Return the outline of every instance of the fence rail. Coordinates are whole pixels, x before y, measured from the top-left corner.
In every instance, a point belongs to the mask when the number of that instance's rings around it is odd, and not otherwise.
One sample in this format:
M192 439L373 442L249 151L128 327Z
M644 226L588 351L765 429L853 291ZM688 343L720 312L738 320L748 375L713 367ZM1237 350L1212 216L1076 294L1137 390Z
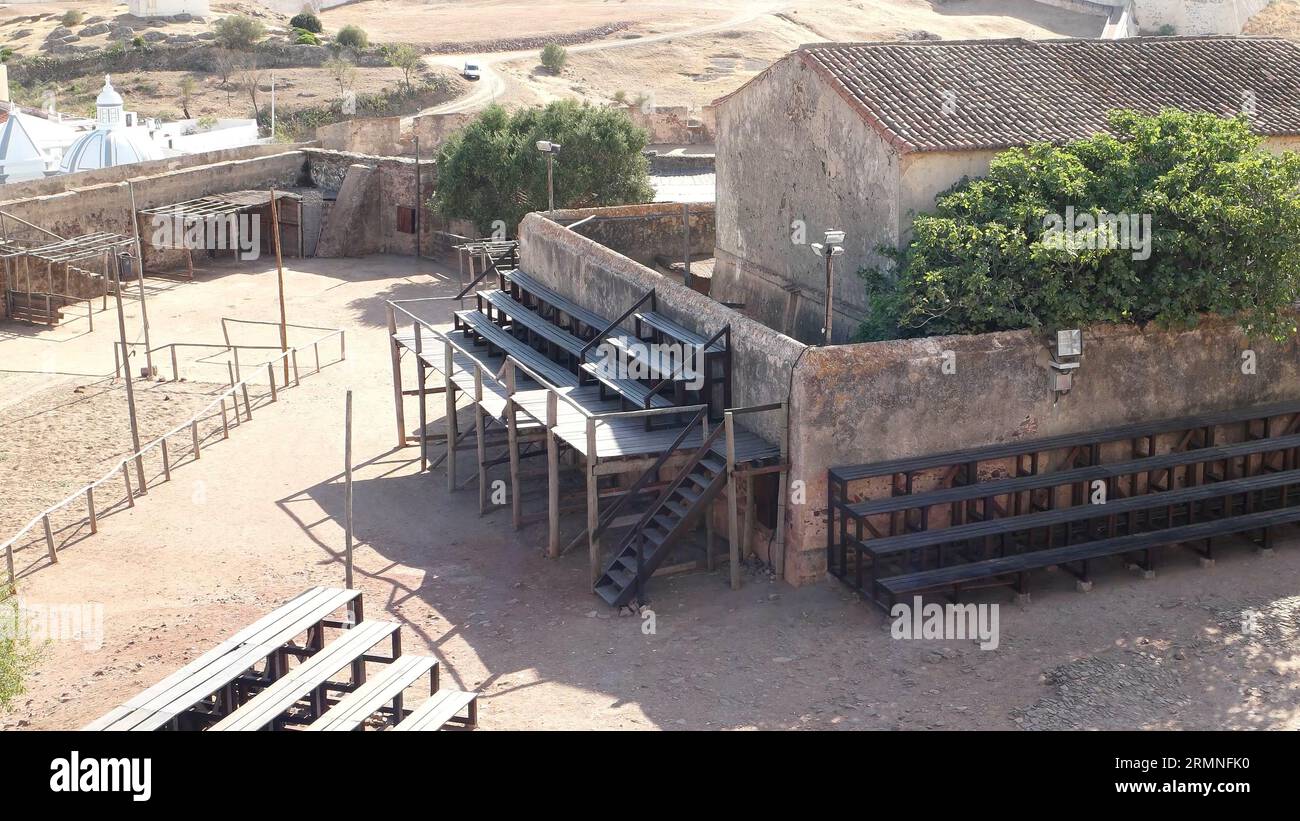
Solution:
M251 402L247 391L252 376L235 380L204 408L134 452L123 457L99 479L81 487L59 502L48 507L34 517L4 544L9 587L15 586L14 546L38 525L43 527L48 556L52 563L59 561L49 517L84 497L87 504L87 520L92 534L99 528L94 496L95 489L114 479L120 472L126 487L127 506L134 506L129 465L156 450L160 452L163 462L164 481L170 481L171 461L166 440L188 430L192 443L195 460L200 458L200 438L198 434L198 422L220 406L223 438L229 438L229 426L226 403L230 397L237 422L240 414L239 401L242 395L246 420L252 420ZM320 371L319 344L337 335L340 341L340 362L345 358L344 330L335 329L307 343L283 351L265 362L252 366L257 369L265 368L270 379L271 401L276 402L278 398L273 367L287 358L292 362L295 385L299 384L298 352L309 348L317 352L316 373ZM227 346L196 343L169 343L152 350L173 349L173 369L176 365L174 353L176 347L262 348L271 346ZM142 494L147 491L147 486L140 489Z

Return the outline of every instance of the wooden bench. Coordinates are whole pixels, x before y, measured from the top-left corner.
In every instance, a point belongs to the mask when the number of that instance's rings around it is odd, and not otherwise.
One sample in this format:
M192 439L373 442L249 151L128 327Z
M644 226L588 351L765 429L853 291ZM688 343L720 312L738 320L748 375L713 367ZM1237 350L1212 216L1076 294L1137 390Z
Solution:
M607 391L613 391L625 405L629 405L636 409L645 409L671 407L676 404L672 399L659 393L653 393L650 387L634 379L619 378L610 374L607 368L597 363L586 363L582 365L582 370L592 376L601 385L601 399L607 398Z
M992 518L995 511L990 501L997 497L1089 483L1100 479L1113 485L1120 477L1170 472L1174 469L1228 462L1253 455L1286 452L1300 447L1300 434L1173 452L1113 463L1094 465L1066 470L952 486L935 490L862 501L842 506L847 515L841 519L844 526L850 518L877 536L884 537L865 518L871 516L916 510L922 512L919 530L927 529L926 510L942 504L963 505L957 512L964 517Z
M691 331L660 313L653 311L644 311L635 313L636 329L636 336L641 339L647 338L643 331L643 326L650 329L653 340L658 342L665 336L682 343L700 348L705 348L706 354L723 353L728 349L725 338L710 342L704 335Z
M330 678L345 668L353 667L353 674L362 669L365 661L395 661L400 655L400 625L391 622L365 621L348 630L210 728L214 731L250 731L259 730L278 721L304 697L310 697L309 717L316 718L325 712L325 689L330 686ZM368 651L384 640L392 640L392 655L388 660L367 656ZM364 682L354 680L352 685L360 687Z
M876 584L882 593L873 600L889 611L900 595L959 588L964 585L1011 576L1015 577L1014 585L1020 594L1028 593L1027 573L1032 570L1052 566L1067 566L1072 563L1083 563L1081 578L1087 578L1087 561L1103 557L1131 553L1144 553L1144 560L1138 565L1148 572L1154 571L1151 550L1166 545L1207 540L1226 535L1263 531L1265 547L1271 544L1271 530L1277 526L1300 521L1300 507L1289 507L1140 533L922 571L879 579Z
M170 725L175 728L182 717L194 711L202 701L207 712L195 716L221 715L234 709L230 685L265 660L268 668L263 677L273 680L281 670L283 659L278 657L286 644L299 635L317 633L326 625L335 626L329 616L351 604L360 619L361 591L321 587L313 587L249 626L121 706L86 726L85 730L156 730Z
M502 274L502 290L508 290L513 298L527 306L530 300L539 304L541 315L551 314L550 321L584 340L588 340L608 325L609 320L562 296L520 270Z
M507 328L500 327L483 314L475 310L454 312L455 328L482 339L487 345L513 357L551 383L551 387L575 387L579 384L577 376L558 363L554 362L511 334Z
M433 694L392 729L396 731L432 731L446 728L449 723L457 729L472 729L477 727L477 694L457 690L443 689ZM458 715L462 710L466 710L466 716Z
M349 731L359 728L378 711L387 710L390 723L400 720L404 712L402 698L404 690L413 685L427 673L430 677L429 694L437 693L439 686L439 664L436 659L424 656L402 655L382 669L378 674L368 677L365 683L342 698L324 714L305 729L312 731Z

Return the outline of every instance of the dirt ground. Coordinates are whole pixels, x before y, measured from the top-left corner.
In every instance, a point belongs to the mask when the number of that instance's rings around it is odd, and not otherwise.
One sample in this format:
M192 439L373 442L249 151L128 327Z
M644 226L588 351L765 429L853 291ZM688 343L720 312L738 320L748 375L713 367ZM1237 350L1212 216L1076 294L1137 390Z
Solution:
M574 552L555 562L544 557L545 524L512 531L507 511L478 516L470 489L448 494L442 470L421 475L415 449L396 449L383 300L451 293L455 272L409 258L373 257L358 260L290 260L287 285L289 321L347 329L347 360L305 378L270 407L255 406L255 419L158 484L135 507L104 518L98 535L75 542L50 566L38 546L20 552L21 594L27 603L103 603L103 646L63 641L47 645L23 695L0 721L1 727L66 728L80 726L148 686L309 585L342 583L342 426L344 390L355 391L357 569L369 617L401 620L406 651L438 655L450 685L481 690L484 728L933 728L1300 728L1297 629L1300 624L1300 542L1281 541L1274 556L1224 548L1215 568L1200 568L1192 553L1169 553L1156 578L1146 581L1117 566L1098 574L1093 592L1076 593L1067 574L1038 574L1032 604L1014 606L1001 591L987 591L982 601L1000 603L1000 646L986 651L969 642L893 640L885 617L832 580L795 590L750 566L740 591L729 590L724 572L657 579L648 589L657 629L647 636L638 617L618 617L586 588L586 557ZM219 315L272 319L276 278L264 268L220 266L200 271L198 284L166 284L148 304L154 335L213 342ZM93 334L64 331L8 334L0 338L6 392L22 392L30 402L51 389L43 362L57 345L60 372L104 373L112 322L102 321ZM563 536L581 529L581 514L565 521ZM238 341L265 345L264 336L251 332ZM1241 630L1245 611L1253 611L1251 634Z
M1243 33L1250 35L1260 35L1277 36L1300 40L1300 4L1294 0L1274 0L1271 4L1248 21Z

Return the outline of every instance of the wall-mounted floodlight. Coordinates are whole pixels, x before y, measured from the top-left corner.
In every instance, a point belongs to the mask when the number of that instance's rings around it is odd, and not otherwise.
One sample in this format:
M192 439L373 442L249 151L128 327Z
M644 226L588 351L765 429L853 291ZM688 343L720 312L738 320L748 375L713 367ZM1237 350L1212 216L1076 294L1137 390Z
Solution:
M1073 372L1081 366L1079 359L1082 353L1082 335L1079 329L1058 330L1051 365L1053 372L1053 390L1057 393L1065 393L1072 389Z
M809 246L815 254L825 259L826 271L826 298L824 328L823 327L824 344L831 344L833 309L833 258L845 254L842 245L845 239L845 232L841 230L829 230L824 232L824 243L813 243Z
M536 143L536 149L545 154L547 159L548 214L554 211L553 165L554 157L560 152L561 144L539 139Z

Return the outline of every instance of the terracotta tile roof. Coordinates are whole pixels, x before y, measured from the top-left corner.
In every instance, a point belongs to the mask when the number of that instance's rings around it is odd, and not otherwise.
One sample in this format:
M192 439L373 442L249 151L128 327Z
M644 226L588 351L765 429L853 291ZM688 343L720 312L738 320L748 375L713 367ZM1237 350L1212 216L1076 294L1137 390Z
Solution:
M1275 37L1149 37L1118 40L1046 40L922 41L804 45L796 55L828 80L865 120L903 151L998 149L1039 141L1065 141L1104 131L1107 111L1127 107L1150 114L1169 107L1232 116L1253 104L1252 127L1265 136L1300 134L1300 44Z

